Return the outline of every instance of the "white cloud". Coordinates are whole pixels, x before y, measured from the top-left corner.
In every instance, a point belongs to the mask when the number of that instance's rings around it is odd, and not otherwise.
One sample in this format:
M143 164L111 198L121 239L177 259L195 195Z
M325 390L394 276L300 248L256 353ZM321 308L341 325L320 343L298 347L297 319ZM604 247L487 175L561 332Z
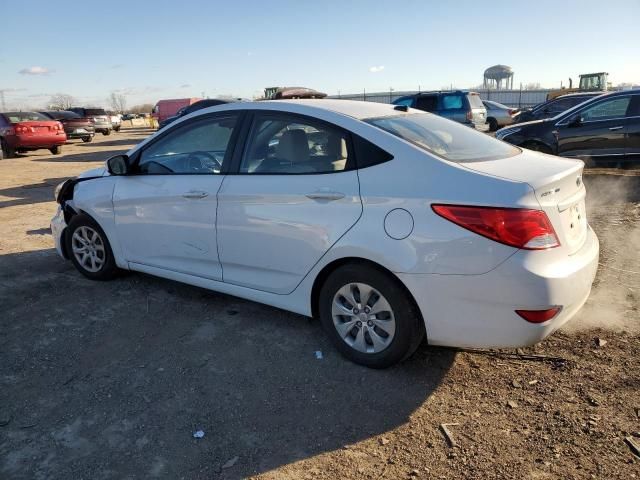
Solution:
M184 89L189 88L192 86L189 84L181 84L179 88Z
M383 66L385 65L382 65L378 66L373 66L369 68L369 71L373 73L377 73L383 71L385 67Z
M39 66L31 66L33 67L24 68L17 73L19 73L23 75L47 75L53 72L54 71L47 68Z

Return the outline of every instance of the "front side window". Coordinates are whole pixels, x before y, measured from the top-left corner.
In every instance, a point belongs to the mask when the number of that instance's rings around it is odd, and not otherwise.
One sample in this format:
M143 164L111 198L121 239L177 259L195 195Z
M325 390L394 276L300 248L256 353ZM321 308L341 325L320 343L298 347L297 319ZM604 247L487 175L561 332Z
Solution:
M365 122L375 126L407 141L429 152L447 160L461 163L511 157L520 153L519 149L458 123L450 121L438 116L421 113L415 113L376 118L366 119Z
M138 163L138 172L144 174L217 174L221 172L224 161L229 159L230 154L229 143L237 121L237 115L231 115L220 118L209 118L187 124L169 132L159 140L143 150Z
M349 157L348 136L341 129L319 122L284 115L257 115L252 128L250 137L240 169L240 173L259 174L309 174L338 172L351 168L352 161Z
M613 119L625 117L631 98L630 96L625 96L606 100L598 103L585 109L581 112L582 121L593 121Z
M394 105L401 105L405 106L410 107L413 105L413 99L412 97L408 97L406 98L402 98L398 99L393 102Z

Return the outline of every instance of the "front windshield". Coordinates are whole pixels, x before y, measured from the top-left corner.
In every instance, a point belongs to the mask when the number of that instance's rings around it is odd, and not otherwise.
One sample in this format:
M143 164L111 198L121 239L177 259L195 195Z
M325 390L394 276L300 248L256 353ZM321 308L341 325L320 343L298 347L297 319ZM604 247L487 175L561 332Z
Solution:
M409 113L407 114L365 119L365 122L386 131L446 160L462 163L511 157L520 153L519 149L466 126L460 124L429 113Z

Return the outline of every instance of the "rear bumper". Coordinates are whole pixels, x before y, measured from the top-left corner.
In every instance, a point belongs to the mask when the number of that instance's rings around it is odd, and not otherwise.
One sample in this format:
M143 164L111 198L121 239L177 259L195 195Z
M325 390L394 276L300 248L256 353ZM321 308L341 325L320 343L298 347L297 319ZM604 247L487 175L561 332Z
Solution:
M10 147L17 150L24 149L40 149L51 148L55 146L62 145L66 142L67 138L66 134L64 135L20 136L21 135L11 136L7 136L6 140Z
M72 139L83 138L89 136L95 136L95 129L92 125L91 127L76 127L78 128L72 127L64 130L68 139Z
M469 126L481 132L485 132L489 131L489 125L486 123L482 124L478 123L470 123Z
M599 254L599 241L590 227L585 244L577 253L556 261L550 261L543 251L519 251L492 271L482 275L427 275L397 274L414 295L424 319L429 343L435 345L484 348L493 347L519 347L535 344L551 334L574 316L587 300L597 270ZM514 310L542 310L559 305L563 309L552 319L540 324L529 323L516 314Z

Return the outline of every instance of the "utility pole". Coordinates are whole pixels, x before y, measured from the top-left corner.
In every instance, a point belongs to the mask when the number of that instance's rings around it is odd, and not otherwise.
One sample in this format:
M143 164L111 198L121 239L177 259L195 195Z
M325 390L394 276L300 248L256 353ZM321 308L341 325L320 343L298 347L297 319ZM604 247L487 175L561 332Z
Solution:
M6 105L5 101L4 90L0 90L0 111L5 111L6 109Z

